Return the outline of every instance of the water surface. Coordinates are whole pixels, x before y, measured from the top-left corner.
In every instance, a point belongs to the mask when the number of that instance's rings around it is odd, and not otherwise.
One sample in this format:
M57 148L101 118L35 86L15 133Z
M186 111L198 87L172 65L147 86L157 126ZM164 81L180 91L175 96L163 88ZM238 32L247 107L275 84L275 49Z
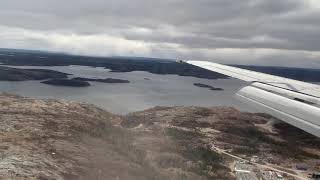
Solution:
M0 82L0 91L12 93L24 96L40 98L49 98L62 99L85 102L96 105L113 113L124 114L157 106L201 106L205 107L218 106L232 106L244 111L254 111L234 98L234 93L246 84L241 81L233 79L210 80L191 77L185 77L174 75L160 75L137 71L136 72L122 73L111 72L108 69L83 66L72 66L44 67L20 66L15 68L49 69L72 74L72 77L103 78L116 78L128 80L132 82L128 84L110 84L95 82L89 82L93 85L89 87L66 87L54 86L43 84L38 81L10 82ZM210 85L216 87L226 89L223 91L212 91L208 89L197 87L192 84L201 83Z

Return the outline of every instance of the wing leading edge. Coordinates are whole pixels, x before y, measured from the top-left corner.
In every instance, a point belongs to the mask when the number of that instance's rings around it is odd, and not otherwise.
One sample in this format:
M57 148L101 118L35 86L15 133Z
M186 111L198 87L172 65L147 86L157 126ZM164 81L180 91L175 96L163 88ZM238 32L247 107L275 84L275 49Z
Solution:
M254 106L284 121L301 129L318 137L320 137L320 86L313 84L290 79L267 74L243 69L215 63L202 61L183 61L183 62L209 70L252 83L251 85L243 88L237 92L237 97L241 100Z
M203 61L185 61L186 63L203 68L208 70L217 72L232 77L249 82L260 82L264 83L281 88L287 89L293 91L301 93L320 98L320 86L318 85L313 84L299 81L281 77L267 74L248 70L243 69L215 63Z

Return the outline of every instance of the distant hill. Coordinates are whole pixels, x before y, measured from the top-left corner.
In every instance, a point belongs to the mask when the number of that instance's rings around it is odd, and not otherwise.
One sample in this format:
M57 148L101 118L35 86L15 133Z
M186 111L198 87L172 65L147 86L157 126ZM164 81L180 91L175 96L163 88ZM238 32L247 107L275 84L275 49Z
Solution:
M227 78L227 76L223 75L200 68L185 64L176 63L174 60L151 58L125 57L97 57L81 56L51 53L43 54L45 53L37 53L34 51L28 53L17 51L3 50L0 56L0 63L5 65L28 66L58 66L79 65L97 67L104 67L113 71L114 72L125 72L140 71L144 71L156 74L173 74L183 76L189 76L201 78L214 79Z
M71 55L59 53L53 53L38 51L20 50L0 49L0 63L7 65L14 65L21 66L25 65L32 66L57 66L80 65L98 67L103 67L110 69L114 72L121 72L144 71L156 74L173 74L181 76L190 76L199 78L216 79L227 78L227 76L189 65L178 63L173 60L156 58L140 57L95 57ZM233 65L234 66L251 70L285 77L308 82L320 82L320 69L315 69L299 68L283 67L255 66Z
M282 67L262 66L252 66L236 65L232 65L237 67L246 69L260 72L289 78L298 80L302 81L313 82L320 82L320 69L297 68Z

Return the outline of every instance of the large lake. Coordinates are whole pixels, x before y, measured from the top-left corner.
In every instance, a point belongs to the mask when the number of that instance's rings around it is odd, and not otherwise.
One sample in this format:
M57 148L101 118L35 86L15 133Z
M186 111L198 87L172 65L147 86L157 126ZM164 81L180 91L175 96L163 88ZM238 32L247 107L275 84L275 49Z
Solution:
M38 81L10 82L0 82L0 91L12 93L24 96L40 98L49 98L62 99L85 102L96 105L111 112L119 114L124 114L157 106L201 106L205 107L218 106L232 106L245 111L254 111L234 98L234 93L246 84L238 80L232 79L209 80L190 77L185 77L174 75L160 75L137 71L136 72L122 73L110 72L110 70L98 67L97 68L84 66L72 66L46 67L38 66L34 67L30 66L20 66L15 68L50 69L71 74L76 77L101 78L113 78L126 79L132 82L128 84L108 84L95 82L91 82L92 86L79 88L54 86L43 84ZM195 83L202 83L225 89L224 91L212 91L208 89L197 87L193 85Z

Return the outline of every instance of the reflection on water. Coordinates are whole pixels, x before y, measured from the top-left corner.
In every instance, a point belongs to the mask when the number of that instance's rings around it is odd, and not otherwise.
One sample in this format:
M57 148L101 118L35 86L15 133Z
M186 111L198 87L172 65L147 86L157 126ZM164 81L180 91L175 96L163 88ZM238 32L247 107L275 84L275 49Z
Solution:
M183 77L175 75L160 75L143 72L115 73L103 68L98 68L82 66L45 67L38 67L25 66L17 68L50 69L72 74L76 77L103 78L113 78L126 79L132 82L128 84L107 84L95 82L91 82L92 86L83 88L49 86L51 85L42 84L38 81L12 82L0 82L0 91L3 91L31 97L64 99L91 103L103 108L114 113L125 114L131 112L145 109L156 106L203 106L207 107L214 106L233 106L242 110L251 111L248 107L237 100L233 96L238 89L245 85L243 82L234 79L214 80L209 80L190 77ZM225 89L225 91L214 91L194 86L193 83L202 83Z

